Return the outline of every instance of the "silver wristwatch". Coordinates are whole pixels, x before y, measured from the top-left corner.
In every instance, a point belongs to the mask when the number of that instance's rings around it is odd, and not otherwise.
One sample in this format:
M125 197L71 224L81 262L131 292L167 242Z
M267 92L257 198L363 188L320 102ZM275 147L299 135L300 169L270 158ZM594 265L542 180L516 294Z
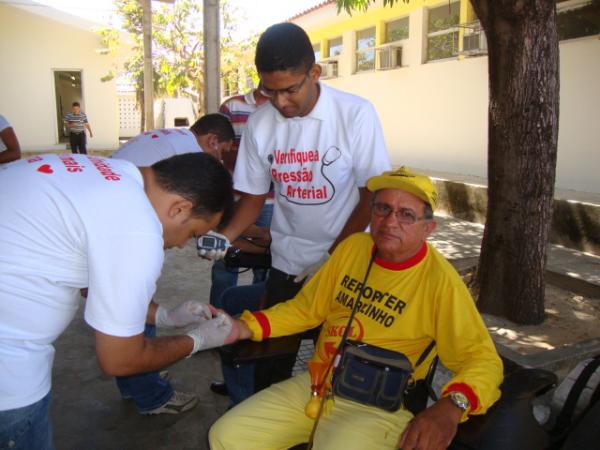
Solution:
M455 391L451 391L447 396L455 406L456 406L464 412L469 410L470 406L469 400L467 396L461 392Z

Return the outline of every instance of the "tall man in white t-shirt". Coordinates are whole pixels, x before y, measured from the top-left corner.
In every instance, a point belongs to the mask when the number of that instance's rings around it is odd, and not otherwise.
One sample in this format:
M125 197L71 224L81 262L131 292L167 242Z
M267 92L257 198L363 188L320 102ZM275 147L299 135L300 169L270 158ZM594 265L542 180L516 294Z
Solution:
M315 273L339 242L352 233L364 230L369 223L371 195L365 186L367 179L390 168L380 123L374 108L367 100L332 88L319 82L321 67L316 64L312 44L303 29L292 23L281 23L269 27L260 38L256 49L255 62L261 82L261 93L271 100L250 116L241 142L234 175L234 188L242 193L232 220L221 232L232 242L256 219L267 196L271 181L275 187L275 205L271 228L272 269L267 282L265 307L293 297L299 291L305 278ZM256 384L259 389L272 382L290 375L291 363L290 367L279 366L270 372L273 376L265 382L258 368ZM283 373L274 373L281 367Z
M193 124L190 129L180 128L158 129L145 132L129 140L113 153L112 158L128 160L139 167L146 167L177 154L182 154L194 152L202 152L209 153L220 161L223 159L223 153L229 152L232 147L235 137L234 130L228 118L218 113L204 115Z
M81 302L80 289L89 287L84 318L95 331L97 359L105 374L120 376L157 370L198 351L225 344L231 328L230 322L215 310L194 302L187 302L170 311L151 302L164 260L164 249L185 246L191 237L207 232L219 224L232 206L233 196L231 176L214 157L200 153L173 156L150 167L138 168L129 162L83 155L41 155L0 167L0 368L0 448L45 450L53 447L48 416L54 348L52 344L70 323ZM187 334L149 339L143 333L145 322L171 328L196 324ZM177 399L162 399L179 408L186 407Z

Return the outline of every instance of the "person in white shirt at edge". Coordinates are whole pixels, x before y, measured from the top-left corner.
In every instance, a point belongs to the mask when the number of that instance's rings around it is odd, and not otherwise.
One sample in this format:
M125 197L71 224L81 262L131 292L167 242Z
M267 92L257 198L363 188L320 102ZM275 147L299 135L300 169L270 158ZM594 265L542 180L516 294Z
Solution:
M174 155L195 152L204 152L210 154L221 161L224 153L231 150L235 136L233 128L227 117L217 113L204 115L193 124L189 129L181 128L158 129L145 132L129 140L113 153L112 158L123 159L131 162L140 167L150 166L156 162L170 157Z
M149 167L138 168L129 162L86 155L41 155L0 166L0 368L0 449L53 449L48 415L54 352L52 344L72 320L81 302L80 289L89 288L83 319L95 330L97 360L104 374L120 376L157 370L199 351L227 344L232 325L220 311L197 302L188 302L169 310L151 302L164 260L164 249L176 247L183 248L191 237L208 232L229 216L233 202L231 175L214 157L201 153L172 156ZM193 326L186 334L148 339L143 333L145 323L169 327Z
M225 152L229 152L233 144L235 136L233 127L228 118L221 114L207 114L196 121L189 130L177 128L171 129L158 129L143 133L131 139L113 153L112 158L126 160L138 166L150 166L159 161L178 154L204 152L210 154L220 160ZM175 414L189 410L197 404L197 396L189 392L176 391L176 403L173 399L173 389L165 371L151 371L123 377L116 377L116 383L122 398L133 400L140 414ZM156 326L147 323L144 332L146 337L156 337Z
M268 276L263 308L291 298L298 292L307 276L313 275L327 259L338 243L351 234L365 229L369 222L371 195L365 187L368 178L391 168L385 146L380 122L372 104L363 98L337 90L319 82L321 67L317 64L309 37L303 29L293 23L280 23L269 27L261 36L256 47L255 62L261 85L261 93L271 100L250 116L241 142L234 174L234 187L241 195L230 223L219 231L231 242L256 220L268 194L270 183L274 183L275 203L271 229L272 268ZM275 381L289 377L294 358L278 365L264 378L257 366L255 385L260 389ZM215 259L223 257L225 252L210 251L205 256Z

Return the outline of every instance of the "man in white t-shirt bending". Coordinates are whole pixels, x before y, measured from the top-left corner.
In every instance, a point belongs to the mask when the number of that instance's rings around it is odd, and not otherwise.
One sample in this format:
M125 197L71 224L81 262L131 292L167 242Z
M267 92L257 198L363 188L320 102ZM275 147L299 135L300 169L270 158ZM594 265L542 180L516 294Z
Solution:
M179 154L198 152L208 153L220 160L225 152L229 152L233 144L235 136L233 127L228 118L221 114L207 114L196 121L189 130L180 128L168 129L159 129L143 133L131 139L113 153L112 158L129 161L138 166L149 166L161 160ZM156 407L172 394L173 389L168 379L162 377L158 371L152 371L139 374L115 378L122 398L132 400L141 414L177 413L182 411L172 408ZM177 391L178 396L189 401L188 405L193 406L197 401L197 397L192 393ZM155 326L147 324L144 332L147 337L154 337L156 333Z
M129 162L83 155L41 155L0 167L0 368L0 448L52 449L48 416L54 348L52 344L72 320L81 302L80 289L89 287L84 316L86 322L95 330L96 354L100 367L106 374L120 376L157 370L201 350L226 343L232 325L214 309L196 302L187 302L169 311L151 302L164 260L164 249L184 246L192 236L206 233L219 224L232 208L233 196L231 176L214 157L201 153L173 156L150 167L138 168ZM145 323L169 327L195 325L187 334L149 339L143 333ZM174 392L167 402L178 408L185 407Z
M261 82L261 93L271 100L251 115L241 141L234 176L234 188L242 193L232 221L221 232L231 241L238 237L257 217L269 191L270 182L274 183L275 203L271 229L272 268L267 281L265 307L293 297L302 286L302 280L316 272L339 242L351 234L365 229L369 222L371 195L365 187L367 179L390 168L380 123L374 108L367 100L332 88L319 82L321 67L315 63L314 51L309 38L303 29L292 23L281 23L269 27L259 39L256 50L255 63ZM273 376L270 381L276 381L289 375L291 368L279 363L276 368L266 370ZM261 389L265 384L257 371L256 386ZM275 373L281 368L283 373Z
M220 161L223 157L223 153L230 151L235 137L234 130L228 118L218 113L204 115L199 119L188 129L181 128L159 129L145 132L129 140L113 153L112 158L128 160L139 167L145 167L177 154L182 154L194 152L202 152L209 153Z

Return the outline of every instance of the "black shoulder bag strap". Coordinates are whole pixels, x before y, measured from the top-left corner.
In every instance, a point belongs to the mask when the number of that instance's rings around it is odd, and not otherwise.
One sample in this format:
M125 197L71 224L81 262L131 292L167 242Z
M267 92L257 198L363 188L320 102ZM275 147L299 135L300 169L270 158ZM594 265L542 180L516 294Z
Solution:
M348 337L352 322L357 312L359 303L366 285L366 282L370 273L375 257L375 250L374 250L369 262L359 293L355 302L348 321L347 325L345 329L342 337L338 346L338 350L336 353L336 357L340 354L344 344Z
M323 383L325 383L329 374L332 370L334 371L339 363L340 357L344 344L348 337L350 328L353 320L358 308L359 302L363 294L370 271L375 258L375 250L373 250L363 281L349 318L348 322L334 356L330 362L328 367L324 374ZM327 398L327 395L323 395L317 416L313 425L307 446L308 450L312 449L314 437L322 412L324 404Z

